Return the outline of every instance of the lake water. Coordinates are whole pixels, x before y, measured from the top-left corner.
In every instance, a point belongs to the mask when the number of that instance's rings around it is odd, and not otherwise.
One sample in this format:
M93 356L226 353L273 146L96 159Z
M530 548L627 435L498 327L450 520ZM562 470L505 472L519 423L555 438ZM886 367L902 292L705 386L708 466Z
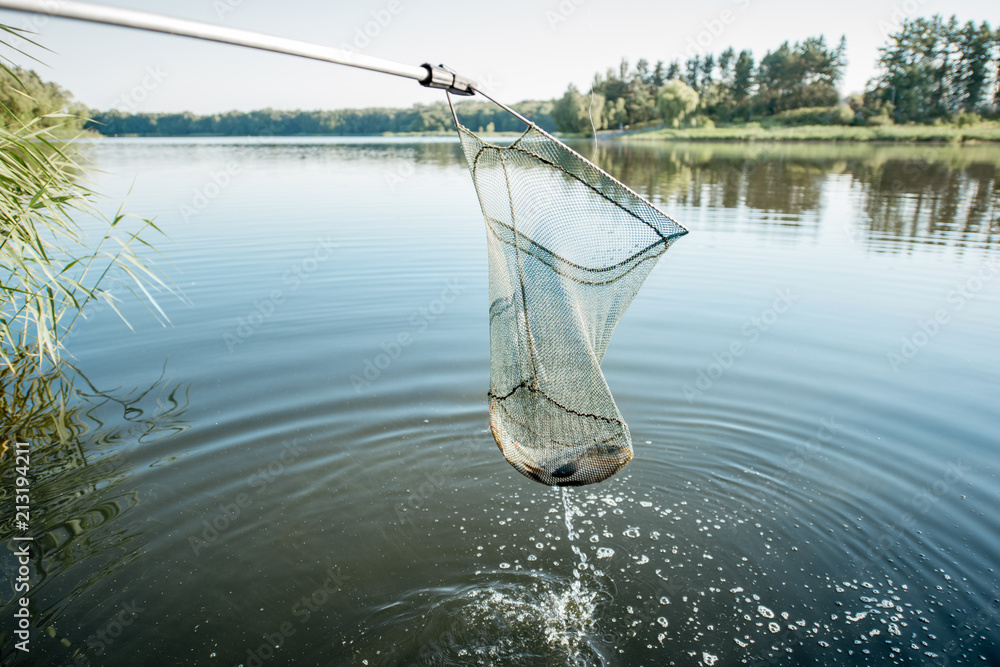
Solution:
M170 238L157 242L161 266L183 292L183 300L160 294L167 326L118 287L133 332L109 309L91 307L66 344L91 386L86 426L64 461L38 464L32 525L43 555L34 562L32 654L15 654L9 642L14 603L3 593L4 659L13 664L141 665L463 665L1000 664L1000 407L1000 152L994 147L573 144L690 229L661 259L615 332L602 369L631 431L636 456L622 472L601 484L564 490L542 486L515 472L497 451L488 424L489 351L486 238L478 202L457 140L297 139L100 140L87 149L99 170L89 176L112 212L127 195L127 210L154 219Z

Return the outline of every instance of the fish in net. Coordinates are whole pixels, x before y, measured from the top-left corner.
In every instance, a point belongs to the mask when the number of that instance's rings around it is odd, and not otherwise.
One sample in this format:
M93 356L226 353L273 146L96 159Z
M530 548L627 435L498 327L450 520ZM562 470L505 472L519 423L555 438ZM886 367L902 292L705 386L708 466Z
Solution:
M633 457L630 434L600 368L612 331L661 255L687 230L617 180L526 119L530 127L514 142L504 147L486 143L454 117L485 219L489 256L490 420L492 433L507 462L527 477L548 485L569 486L601 482L622 468Z

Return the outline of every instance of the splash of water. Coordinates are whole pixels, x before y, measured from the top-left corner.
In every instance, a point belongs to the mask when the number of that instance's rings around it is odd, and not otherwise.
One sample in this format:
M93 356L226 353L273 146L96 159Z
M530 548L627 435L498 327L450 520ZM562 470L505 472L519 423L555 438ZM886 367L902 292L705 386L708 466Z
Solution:
M572 493L570 487L560 487L564 512L564 521L567 529L568 539L571 544L571 549L578 558L578 562L574 570L574 575L577 580L575 584L579 583L582 572L586 571L588 567L586 554L581 550L579 546L573 543L579 535L574 529L573 524L573 520L574 516L584 516L582 510L572 503Z

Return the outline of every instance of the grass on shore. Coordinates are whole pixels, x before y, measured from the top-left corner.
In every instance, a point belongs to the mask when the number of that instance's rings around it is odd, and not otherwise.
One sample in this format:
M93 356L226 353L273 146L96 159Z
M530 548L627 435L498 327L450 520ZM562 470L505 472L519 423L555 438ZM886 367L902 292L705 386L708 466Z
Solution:
M776 126L767 127L755 122L743 124L713 127L670 129L665 128L626 135L620 138L631 141L670 140L699 141L808 141L879 142L931 142L954 143L1000 142L1000 122L985 122L980 124L964 126L952 125L893 125L873 127L830 125Z

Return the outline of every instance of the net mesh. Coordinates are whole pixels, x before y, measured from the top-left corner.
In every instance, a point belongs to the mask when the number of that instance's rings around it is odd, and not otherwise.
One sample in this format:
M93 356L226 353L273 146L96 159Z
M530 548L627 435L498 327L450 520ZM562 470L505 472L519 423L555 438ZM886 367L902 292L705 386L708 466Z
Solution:
M631 436L599 367L613 330L661 254L687 230L615 179L533 124L510 146L489 145L459 123L458 129L485 219L488 240L490 305L489 312L491 373L489 397L491 430L506 460L521 473L546 485L569 486L600 482L621 469L632 457Z

